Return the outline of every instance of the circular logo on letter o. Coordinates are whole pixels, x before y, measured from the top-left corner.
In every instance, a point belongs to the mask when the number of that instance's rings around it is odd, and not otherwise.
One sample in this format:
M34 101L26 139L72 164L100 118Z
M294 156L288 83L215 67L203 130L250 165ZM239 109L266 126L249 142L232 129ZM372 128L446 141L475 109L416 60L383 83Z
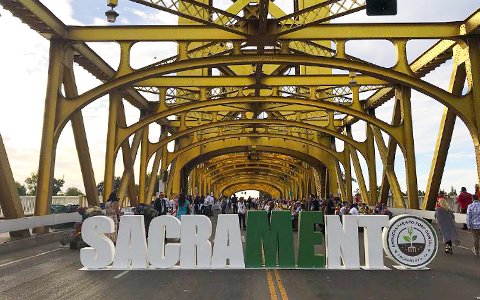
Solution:
M384 249L388 256L395 262L408 268L416 269L425 267L433 260L436 255L438 248L438 238L436 233L430 223L420 217L411 215L399 215L390 220L389 227L383 229L383 239Z

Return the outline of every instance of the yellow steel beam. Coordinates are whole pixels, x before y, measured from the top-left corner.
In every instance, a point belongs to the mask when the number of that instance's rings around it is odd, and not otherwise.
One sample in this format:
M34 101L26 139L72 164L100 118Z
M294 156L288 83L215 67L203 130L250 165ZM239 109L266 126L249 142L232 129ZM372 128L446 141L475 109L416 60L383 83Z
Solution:
M108 196L113 190L113 185L115 165L116 151L115 147L116 141L116 133L118 125L118 119L117 121L118 111L118 105L122 100L120 91L117 90L110 93L109 102L109 109L108 126L106 147L105 166L104 182L103 193L103 201L106 202Z
M297 64L307 64L311 66L327 67L345 69L362 72L371 76L394 81L415 89L429 96L443 104L453 109L469 126L472 121L468 102L470 95L464 97L460 97L453 95L434 85L419 79L409 74L401 73L397 71L383 68L367 63L327 57L316 57L301 55L291 55L278 54L274 55L237 55L213 57L202 58L193 60L182 60L166 65L162 65L150 68L138 70L130 74L112 80L93 89L88 91L76 98L62 102L62 109L59 114L61 120L59 126L67 122L71 115L76 111L80 109L119 86L123 86L154 76L159 76L180 70L189 70L212 67L219 64L224 64L235 65L248 63L251 64L286 64L290 63Z
M56 146L59 138L55 136L55 127L57 119L57 112L61 85L63 78L63 63L65 56L63 50L64 42L56 40L51 40L50 45L49 74L48 78L43 127L40 154L35 207L35 216L42 216L50 213L54 171L56 152ZM43 227L33 229L37 233L44 233L49 230Z
M465 28L465 32L466 34L470 34L472 33L476 34L480 33L479 27L480 29L480 9L478 9L471 15L466 19L464 24Z
M385 185L385 181L382 181L381 190L380 189L381 202L386 204L387 197L383 198L383 190L386 190L386 196L388 196L388 191L389 189L385 187L388 186L390 189L397 208L398 207L403 208L406 206L405 205L401 191L396 175L394 171L394 161L389 159L389 155L390 149L387 149L380 130L374 126L370 126L374 135L377 146L383 165L383 174L387 179L389 184ZM396 144L392 151L395 152Z
M139 203L146 203L146 190L147 186L146 179L148 162L149 158L148 153L149 140L148 138L149 126L143 127L143 130L141 143L140 162L139 187L138 199ZM152 176L156 176L153 173Z
M411 91L409 88L401 86L399 90L396 91L396 97L401 99L403 118L404 140L402 144L404 145L404 156L406 173L407 193L409 208L412 209L419 209L418 194L418 189L416 171L416 167L414 145L413 126L411 106Z
M250 76L213 76L209 77L201 76L163 76L161 77L148 79L139 81L133 84L133 86L140 87L148 87L152 86L159 87L242 87L251 85L255 83L255 79ZM297 85L302 87L309 86L348 86L352 78L346 75L334 74L320 74L316 75L277 76L266 76L262 79L262 83L269 86L293 86ZM354 78L359 85L388 85L391 84L387 81L368 76L359 75Z
M442 179L449 148L451 141L455 124L456 118L455 114L447 108L445 108L443 114L440 125L437 141L434 152L432 163L425 193L424 201L422 207L425 210L434 210L437 202L437 197ZM466 77L466 71L465 64L458 65L454 64L450 82L449 90L453 93L461 95Z
M391 39L396 38L419 39L440 39L458 37L462 35L460 28L463 22L452 22L450 23L432 23L382 24L369 23L357 24L325 24L307 27L294 32L281 35L281 38L292 40L334 40L343 39L347 40L358 39Z
M380 190L380 201L385 204L387 203L387 199L389 195L389 190L392 189L392 194L396 202L399 207L405 207L403 196L400 190L400 195L397 194L399 188L399 185L397 189L398 180L396 184L394 178L390 178L394 169L394 163L396 154L397 146L397 142L394 140L389 138L388 147L386 147L386 156L381 158L384 166L381 185ZM400 100L401 99L395 98L395 100L391 124L394 126L400 125L402 121L402 116ZM384 150L384 146L383 148L382 145L378 145L378 141L383 141L381 134L377 142L379 152ZM385 157L385 162L383 162L384 157ZM381 136L382 140L379 140ZM388 171L390 175L387 174Z
M351 157L354 168L355 176L356 174L357 181L360 191L361 197L363 201L370 205L374 204L371 200L368 194L364 179L362 170L358 156L357 150L354 148L348 145L345 146L349 148ZM347 126L346 128L347 136L352 137L351 131L351 127Z
M8 160L7 153L3 141L1 134L0 137L0 207L2 208L3 214L6 219L12 219L21 218L25 217L23 209L17 189L11 168ZM12 232L9 234L13 237L26 237L30 236L29 230L21 230L23 231Z
M134 163L139 147L140 143L142 139L143 129L135 133L131 147L128 140L122 142L121 146L123 159L124 171L122 175L120 183L117 194L121 207L123 204L125 199L125 195L128 189L128 192L130 205L134 206L138 203L137 200L137 191L135 186L134 173ZM119 101L117 108L118 112L117 116L118 126L123 127L127 126L124 106L123 101Z
M480 39L478 35L474 35L467 38L468 43L469 59L472 77L472 88L471 92L472 96L471 106L471 111L475 120L475 127L470 129L473 139L475 149L477 168L477 179L480 183L480 141L478 135L480 131Z
M46 38L67 38L67 31L65 25L49 10L38 0L20 0L16 1L8 0L0 0L0 4L7 10L11 10L12 14L18 17L36 31Z
M246 40L245 36L235 33L229 32L213 26L203 25L160 25L158 26L72 26L68 26L68 39L87 42L127 41L203 41Z
M86 134L82 112L81 111L72 117L71 122L78 156L85 189L85 192L87 199L89 205L99 205L98 191L97 188L89 150L88 142ZM69 51L68 68L65 68L63 79L65 94L68 97L76 97L78 94L75 78L73 67L73 51Z

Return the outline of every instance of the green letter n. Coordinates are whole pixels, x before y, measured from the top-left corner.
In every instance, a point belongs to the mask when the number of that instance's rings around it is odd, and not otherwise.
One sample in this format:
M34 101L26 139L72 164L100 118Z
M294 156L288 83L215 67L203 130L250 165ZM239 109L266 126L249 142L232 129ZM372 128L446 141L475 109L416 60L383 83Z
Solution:
M248 221L246 243L246 262L245 264L247 268L262 268L262 245L265 259L265 267L276 267L277 263L277 253L278 255L278 266L282 268L290 268L295 267L294 249L293 240L292 223L290 211L273 211L271 215L271 223L269 227L268 223L266 211L248 211Z

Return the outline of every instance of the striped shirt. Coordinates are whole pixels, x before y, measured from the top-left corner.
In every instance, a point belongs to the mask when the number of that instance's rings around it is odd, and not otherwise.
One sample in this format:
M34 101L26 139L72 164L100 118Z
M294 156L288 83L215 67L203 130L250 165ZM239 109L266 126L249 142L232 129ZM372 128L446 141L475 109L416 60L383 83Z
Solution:
M480 201L476 201L474 202L468 206L466 219L466 223L469 229L480 229Z

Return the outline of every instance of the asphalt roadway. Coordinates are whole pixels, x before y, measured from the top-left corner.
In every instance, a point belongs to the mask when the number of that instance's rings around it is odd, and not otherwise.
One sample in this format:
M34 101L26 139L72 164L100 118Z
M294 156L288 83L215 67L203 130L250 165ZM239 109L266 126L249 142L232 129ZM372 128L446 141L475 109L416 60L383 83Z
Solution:
M0 256L0 300L21 299L173 299L225 299L229 300L244 299L264 299L276 300L299 299L448 299L456 300L469 299L480 299L480 257L474 256L470 248L474 240L468 232L460 231L462 246L453 248L455 253L451 256L444 253L442 243L434 261L429 265L430 270L415 271L411 270L372 271L296 270L191 270L106 271L78 271L82 266L79 260L79 251L65 249L57 242ZM386 266L391 267L392 262L385 257Z

